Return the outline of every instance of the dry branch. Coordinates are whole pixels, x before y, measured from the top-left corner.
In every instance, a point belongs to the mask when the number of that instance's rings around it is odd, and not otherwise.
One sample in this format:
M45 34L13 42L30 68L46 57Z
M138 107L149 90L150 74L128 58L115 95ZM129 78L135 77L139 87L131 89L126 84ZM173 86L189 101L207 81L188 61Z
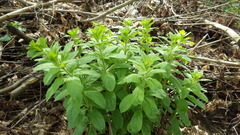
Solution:
M39 74L35 77L32 77L23 82L22 84L12 91L11 91L10 95L11 99L14 99L24 91L28 88L30 87L28 86L30 86L38 81L42 78L43 74Z
M214 26L215 27L227 33L240 47L240 36L232 29L228 27L218 23L207 20L205 20L205 23L207 23Z
M33 40L35 41L37 39L31 38L33 37L28 36L24 33L18 29L13 26L9 25L10 26L6 26L8 30L12 35L16 35L21 38L25 40L24 41L28 43Z
M21 79L16 82L10 86L6 87L2 89L0 89L0 95L7 92L13 91L13 90L18 88L19 86L25 82L35 74L37 73L37 71L33 71L33 72L25 76Z
M26 7L22 8L23 9L16 10L7 14L6 14L2 16L0 16L0 23L8 19L10 19L20 14L33 10L39 8L47 7L57 3L60 2L70 2L73 0L64 0L66 1L62 0L53 0L48 2L42 3L40 3Z
M117 10L118 9L122 8L138 0L130 0L126 2L119 5L108 10L97 16L93 18L82 21L82 22L86 22L93 21L100 19L106 16L106 15L111 13Z
M189 56L190 58L204 61L212 62L216 63L223 64L231 66L240 66L240 63L238 62L233 62L221 60L206 58L207 57L203 57Z
M32 5L36 5L36 3L33 3L29 1L21 0L15 0L22 4L26 5L30 5L28 6Z

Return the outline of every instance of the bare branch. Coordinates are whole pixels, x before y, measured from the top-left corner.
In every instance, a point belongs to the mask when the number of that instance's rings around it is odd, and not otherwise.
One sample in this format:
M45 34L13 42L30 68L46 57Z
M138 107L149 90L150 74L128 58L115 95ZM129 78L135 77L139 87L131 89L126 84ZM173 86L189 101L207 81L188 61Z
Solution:
M240 36L232 29L228 27L218 23L207 20L205 20L205 23L207 23L214 26L215 27L227 33L240 47Z
M109 14L115 11L116 10L126 6L138 0L130 0L126 2L119 5L108 10L97 16L93 18L82 21L83 22L94 21L104 17L108 14Z
M240 63L238 62L233 62L221 60L207 58L205 57L201 57L189 56L190 58L200 60L211 62L223 64L227 65L236 66L240 66Z
M47 7L57 3L60 2L64 2L64 0L63 0L53 0L48 2L42 3L40 3L33 5L17 10L14 11L9 13L2 16L0 16L0 23L4 21L5 20L10 19L16 16L25 12L33 10L37 8ZM70 2L73 0L65 0L66 2Z

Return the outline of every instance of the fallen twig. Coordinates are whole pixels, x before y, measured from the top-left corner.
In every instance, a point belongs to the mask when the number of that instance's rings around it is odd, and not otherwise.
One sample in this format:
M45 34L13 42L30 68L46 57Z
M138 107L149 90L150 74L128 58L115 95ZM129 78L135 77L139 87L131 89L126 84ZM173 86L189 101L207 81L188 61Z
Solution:
M138 0L130 0L126 2L119 5L108 10L97 16L93 18L82 21L83 22L85 22L94 21L104 17L108 14L109 14L115 11L116 10L126 6L127 5L128 5Z
M232 29L228 27L218 23L207 20L205 20L205 23L207 23L214 26L215 27L227 33L240 47L240 36Z
M28 43L33 40L35 41L36 39L26 35L26 34L21 31L13 26L9 25L10 26L6 26L8 30L11 34L16 35L21 38L25 40L24 41Z
M36 5L36 3L33 3L29 1L21 0L15 0L22 4L27 5Z
M189 56L190 58L200 60L211 62L223 64L227 65L236 66L240 66L240 63L238 62L233 62L221 60L212 59L204 57Z
M0 16L0 23L4 21L5 20L10 19L18 15L28 11L33 10L37 8L47 7L57 3L60 2L70 2L73 0L64 0L66 1L62 0L53 0L48 2L42 3L40 3L26 7L22 8L23 9L16 10L7 14L6 14L2 16Z
M30 78L35 74L37 73L37 71L33 71L33 72L25 76L24 77L13 84L9 86L2 89L0 89L0 95L4 93L9 92L17 88L23 83Z
M14 99L15 98L24 91L30 86L36 82L40 80L38 79L41 79L43 75L44 74L38 74L37 76L33 77L30 78L25 81L19 86L12 91L11 91L10 95L11 99Z
M208 46L221 41L229 39L231 37L228 37L221 39L211 42L197 46L196 48L199 48Z

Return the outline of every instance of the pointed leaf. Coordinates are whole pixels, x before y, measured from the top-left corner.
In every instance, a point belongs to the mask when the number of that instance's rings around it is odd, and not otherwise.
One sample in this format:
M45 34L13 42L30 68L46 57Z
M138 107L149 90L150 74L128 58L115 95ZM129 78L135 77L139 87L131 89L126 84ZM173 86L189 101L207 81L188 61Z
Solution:
M86 97L87 97L96 104L100 106L101 108L105 109L106 105L106 101L104 97L101 93L102 92L100 92L96 90L88 90L90 91L85 91L84 93Z
M85 130L86 132L87 122L89 121L87 117L85 116L81 117L78 117L77 119L79 123L77 125L74 130L74 135L79 135L83 133Z
M70 52L72 48L73 44L74 46L74 41L70 41L72 42L68 42L64 47L64 48L63 52L66 53Z
M127 130L131 133L138 133L138 131L140 131L142 127L143 120L142 111L140 110L136 111L135 111L130 121L127 126Z
M188 95L188 97L187 97L191 102L200 107L203 109L205 109L206 108L204 104L193 96L192 95Z
M185 124L183 125L190 126L191 124L191 123L188 116L187 112L179 112L179 117L180 115L181 121Z
M128 110L132 105L134 101L133 95L131 94L130 94L125 97L123 99L120 103L119 108L120 106L120 112L122 113Z
M195 91L193 90L192 92L202 100L206 102L208 102L208 99L205 94L201 93L203 92Z
M108 73L103 73L101 74L101 78L103 82L104 87L109 91L113 91L115 87L116 83L114 75L110 72L106 72Z
M64 82L64 81L63 77L58 77L60 78L56 78L54 82L51 86L47 91L46 96L46 101L48 101L51 97Z
M152 78L149 78L147 79L146 80L147 85L150 89L150 95L151 95L160 99L163 99L161 98L166 97L166 93L165 92L162 88L162 87L161 83L157 80Z
M49 71L45 72L43 81L44 83L44 85L49 85L53 80L56 76L59 71L59 68L51 68Z
M59 68L57 67L52 63L44 63L37 65L34 69L34 70L38 70L49 71L49 69L54 68ZM47 67L47 68L46 69L46 67Z
M101 131L105 129L105 121L103 115L97 110L94 109L88 113L89 119L90 119L90 123L98 130Z
M77 115L82 115L78 117L82 117L84 115L83 110L80 109L81 105L82 105L81 102L77 101L72 98L69 98L67 105L66 112L67 119L68 121L68 129L71 129L77 126L78 120L79 119L75 119L79 116Z
M144 120L143 125L141 130L143 135L151 135L151 126L147 121L146 123Z
M106 92L105 96L104 94L106 101L106 110L110 111L114 111L116 107L116 96L114 92Z
M54 101L57 101L62 99L69 95L69 94L66 88L60 92L55 94L57 96L54 96Z
M143 104L143 109L147 117L151 119L152 120L156 120L158 115L159 115L159 111L156 104L153 99L149 98L145 98Z
M142 104L142 103L144 99L144 89L139 87L136 87L133 92L132 94L134 99L136 99L134 101L134 105Z
M117 129L121 129L123 125L123 118L119 110L117 108L113 113L112 111L111 120L112 118L112 123L113 127L115 127Z
M97 134L94 128L92 127L91 126L88 132L88 135L97 135Z
M66 83L66 88L68 91L71 97L75 100L82 101L82 96L83 86L80 79L76 77L71 77L70 79L69 77Z
M133 82L139 84L141 83L139 78L141 78L141 75L137 74L131 74L127 76L126 76L124 80L125 82L129 83Z
M177 105L177 111L180 112L188 112L188 104L186 100L184 99L178 99L180 100L176 101Z

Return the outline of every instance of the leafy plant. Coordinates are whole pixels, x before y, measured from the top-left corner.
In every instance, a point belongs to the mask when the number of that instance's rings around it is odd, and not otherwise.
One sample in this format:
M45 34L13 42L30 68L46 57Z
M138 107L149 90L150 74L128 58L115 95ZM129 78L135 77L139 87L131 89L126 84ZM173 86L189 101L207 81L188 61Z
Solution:
M21 28L22 23L17 21L14 21L9 24L3 26L2 28L6 28L7 25L11 25L15 27L21 31L26 31L26 29L22 27ZM5 34L4 36L0 37L0 42L6 42L11 40L12 36L9 34Z
M160 127L160 119L169 119L169 123L167 123L168 134L181 134L180 130L180 126L191 126L190 121L187 114L189 106L198 106L204 109L205 107L202 101L208 102L207 97L203 94L204 90L199 83L202 72L195 70L192 72L183 64L191 61L186 55L187 51L180 45L185 44L191 44L186 32L182 30L176 33L169 33L169 37L161 37L168 44L153 44L150 33L153 22L149 19L140 21L141 28L134 28L131 21L127 20L123 22L124 27L119 29L119 34L114 33L105 26L94 23L95 27L88 30L89 38L89 42L84 42L77 37L79 29L77 28L69 31L68 33L72 40L62 47L57 42L50 46L46 45L46 38L39 38L36 42L32 41L29 47L28 56L35 59L38 63L34 70L40 70L44 71L44 84L50 86L46 94L47 101L53 96L56 101L63 99L67 117L69 129L74 129L74 134L78 135L85 132L91 135L102 134L108 132L111 134L137 134L150 135L155 127Z

